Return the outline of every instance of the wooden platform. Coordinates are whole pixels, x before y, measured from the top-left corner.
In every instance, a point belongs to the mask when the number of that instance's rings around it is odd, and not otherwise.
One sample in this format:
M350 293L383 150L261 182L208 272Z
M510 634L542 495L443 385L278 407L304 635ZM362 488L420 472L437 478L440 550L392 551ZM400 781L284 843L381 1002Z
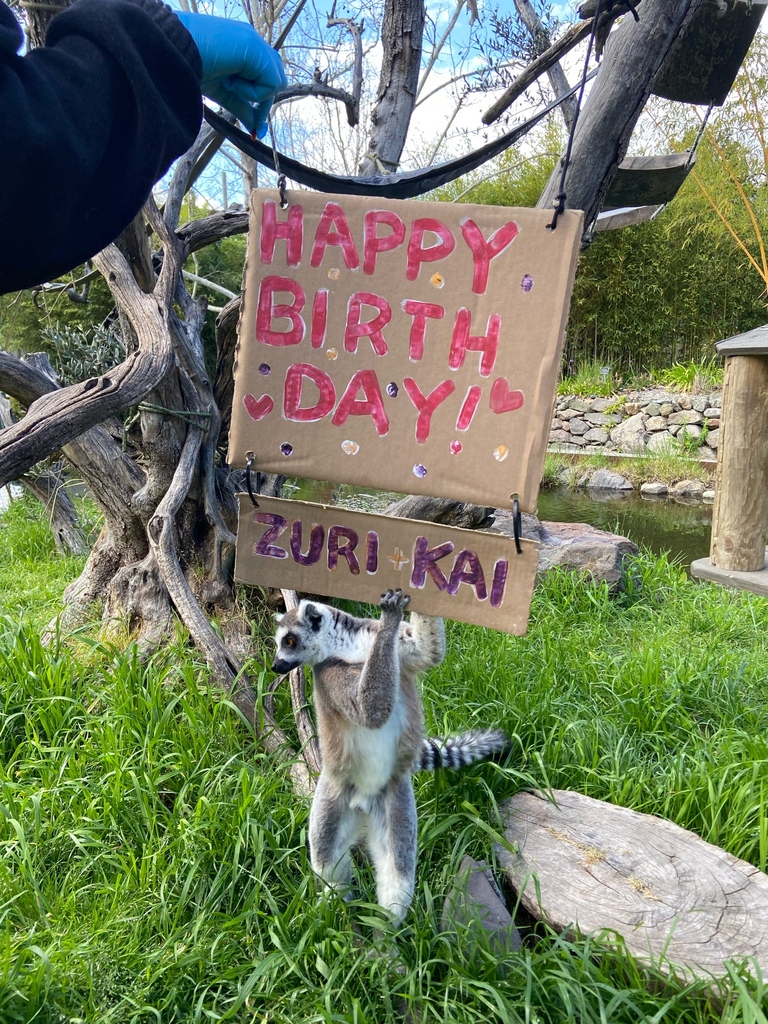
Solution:
M768 877L754 867L672 823L571 792L555 790L550 795L539 792L518 793L503 805L506 838L518 851L513 854L497 844L497 858L527 911L562 933L600 935L608 941L618 932L634 957L677 977L718 979L726 974L725 961L757 960L764 977L768 974Z
M766 548L766 563L762 570L746 572L725 569L712 565L711 558L704 558L693 561L690 569L692 576L733 588L746 590L759 595L768 597L768 548Z
M669 202L677 193L690 171L692 163L689 152L658 155L628 157L621 162L601 208L606 211L636 207L659 206Z
M670 52L653 87L654 94L670 99L695 104L723 103L734 81L766 9L766 0L754 0L750 8L744 0L704 3L698 8L692 23Z

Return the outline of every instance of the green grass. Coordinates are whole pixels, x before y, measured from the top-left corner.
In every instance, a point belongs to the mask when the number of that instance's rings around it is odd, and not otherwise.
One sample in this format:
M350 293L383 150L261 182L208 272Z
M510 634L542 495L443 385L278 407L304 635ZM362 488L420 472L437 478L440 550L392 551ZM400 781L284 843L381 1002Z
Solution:
M550 451L546 453L541 484L546 487L566 485L575 488L582 477L599 469L610 469L622 475L636 487L647 481L663 482L669 485L683 480L697 479L711 484L712 476L696 457L685 454L680 446L671 444L668 450L646 453L624 458L612 459L606 453L598 452L573 459L566 454Z
M604 377L601 373L601 363L593 361L580 364L575 373L561 379L558 384L557 391L558 395L573 395L587 397L612 395L616 389L617 383L610 368L608 374Z
M723 383L723 365L712 360L704 363L689 362L685 363L677 363L670 367L660 371L656 375L662 386L678 391L699 394L707 393L722 389Z
M405 1005L423 1022L665 1022L765 1021L768 1005L757 982L733 971L725 1008L711 1005L701 985L665 984L658 971L642 967L618 947L587 939L569 942L546 931L505 959L437 926L462 855L491 858L500 801L529 785L567 788L671 819L765 870L768 860L768 601L691 582L677 566L643 555L635 561L628 591L618 599L565 573L550 574L534 595L529 635L521 639L449 623L449 659L423 680L429 731L501 724L513 738L513 754L506 766L482 765L461 773L419 777L420 859L414 907L397 938L401 963L371 953L375 912L368 903L318 903L305 849L308 806L292 792L287 769L262 754L230 706L208 690L204 665L180 642L148 661L99 642L41 648L32 622L19 620L20 595L1 590L0 655L3 713L0 723L0 1022L91 1024L325 1022L396 1024ZM56 558L38 550L24 571L51 581ZM371 873L364 869L362 897L372 899ZM268 677L257 661L250 666L261 686Z

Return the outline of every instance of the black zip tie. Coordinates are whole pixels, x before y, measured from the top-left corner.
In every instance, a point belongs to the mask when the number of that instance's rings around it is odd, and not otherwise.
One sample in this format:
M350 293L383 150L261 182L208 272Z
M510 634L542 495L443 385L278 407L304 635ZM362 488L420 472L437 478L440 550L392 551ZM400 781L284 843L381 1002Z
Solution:
M513 523L513 532L515 545L518 556L523 554L523 549L521 544L522 526L522 520L518 497L515 495L513 498L513 507L512 511Z
M552 220L546 229L552 231L556 229L558 218L565 210L566 193L565 188L565 179L570 162L575 132L582 106L584 92L588 78L588 70L596 35L597 28L602 6L602 0L598 0L592 24L578 97L577 104L570 130L565 156L564 157L559 191L554 202L554 211ZM637 13L633 11L637 21Z
M255 454L252 450L246 453L246 460L245 475L247 491L254 509L260 507L254 496L251 481L251 468L255 458Z

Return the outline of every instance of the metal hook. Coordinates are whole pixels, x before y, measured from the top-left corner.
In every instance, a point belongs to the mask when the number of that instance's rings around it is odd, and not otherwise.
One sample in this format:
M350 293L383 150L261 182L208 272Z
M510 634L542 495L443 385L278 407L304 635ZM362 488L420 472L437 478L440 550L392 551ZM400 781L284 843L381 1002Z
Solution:
M286 195L286 179L285 175L281 173L278 177L277 181L277 185L279 193L279 204L281 209L284 210L288 208L289 204Z
M252 450L246 453L246 463L245 474L247 491L254 509L260 507L254 496L251 481L251 468L255 458L255 454Z

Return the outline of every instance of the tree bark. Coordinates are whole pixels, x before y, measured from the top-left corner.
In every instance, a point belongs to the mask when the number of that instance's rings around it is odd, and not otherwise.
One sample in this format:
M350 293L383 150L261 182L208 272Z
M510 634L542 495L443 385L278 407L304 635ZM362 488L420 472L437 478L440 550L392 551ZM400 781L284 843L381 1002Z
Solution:
M576 127L571 158L565 179L566 208L584 210L587 241L591 236L592 227L618 167L626 154L632 132L650 94L655 80L675 41L685 33L696 11L706 0L643 0L639 23L628 17L611 33L598 74ZM562 169L562 160L552 176L537 205L541 208L551 207L559 194Z
M421 59L425 12L423 0L387 0L382 30L383 57L376 104L372 116L372 128L369 141L369 149L359 168L359 174L363 176L379 173L394 173L399 165L416 99Z

